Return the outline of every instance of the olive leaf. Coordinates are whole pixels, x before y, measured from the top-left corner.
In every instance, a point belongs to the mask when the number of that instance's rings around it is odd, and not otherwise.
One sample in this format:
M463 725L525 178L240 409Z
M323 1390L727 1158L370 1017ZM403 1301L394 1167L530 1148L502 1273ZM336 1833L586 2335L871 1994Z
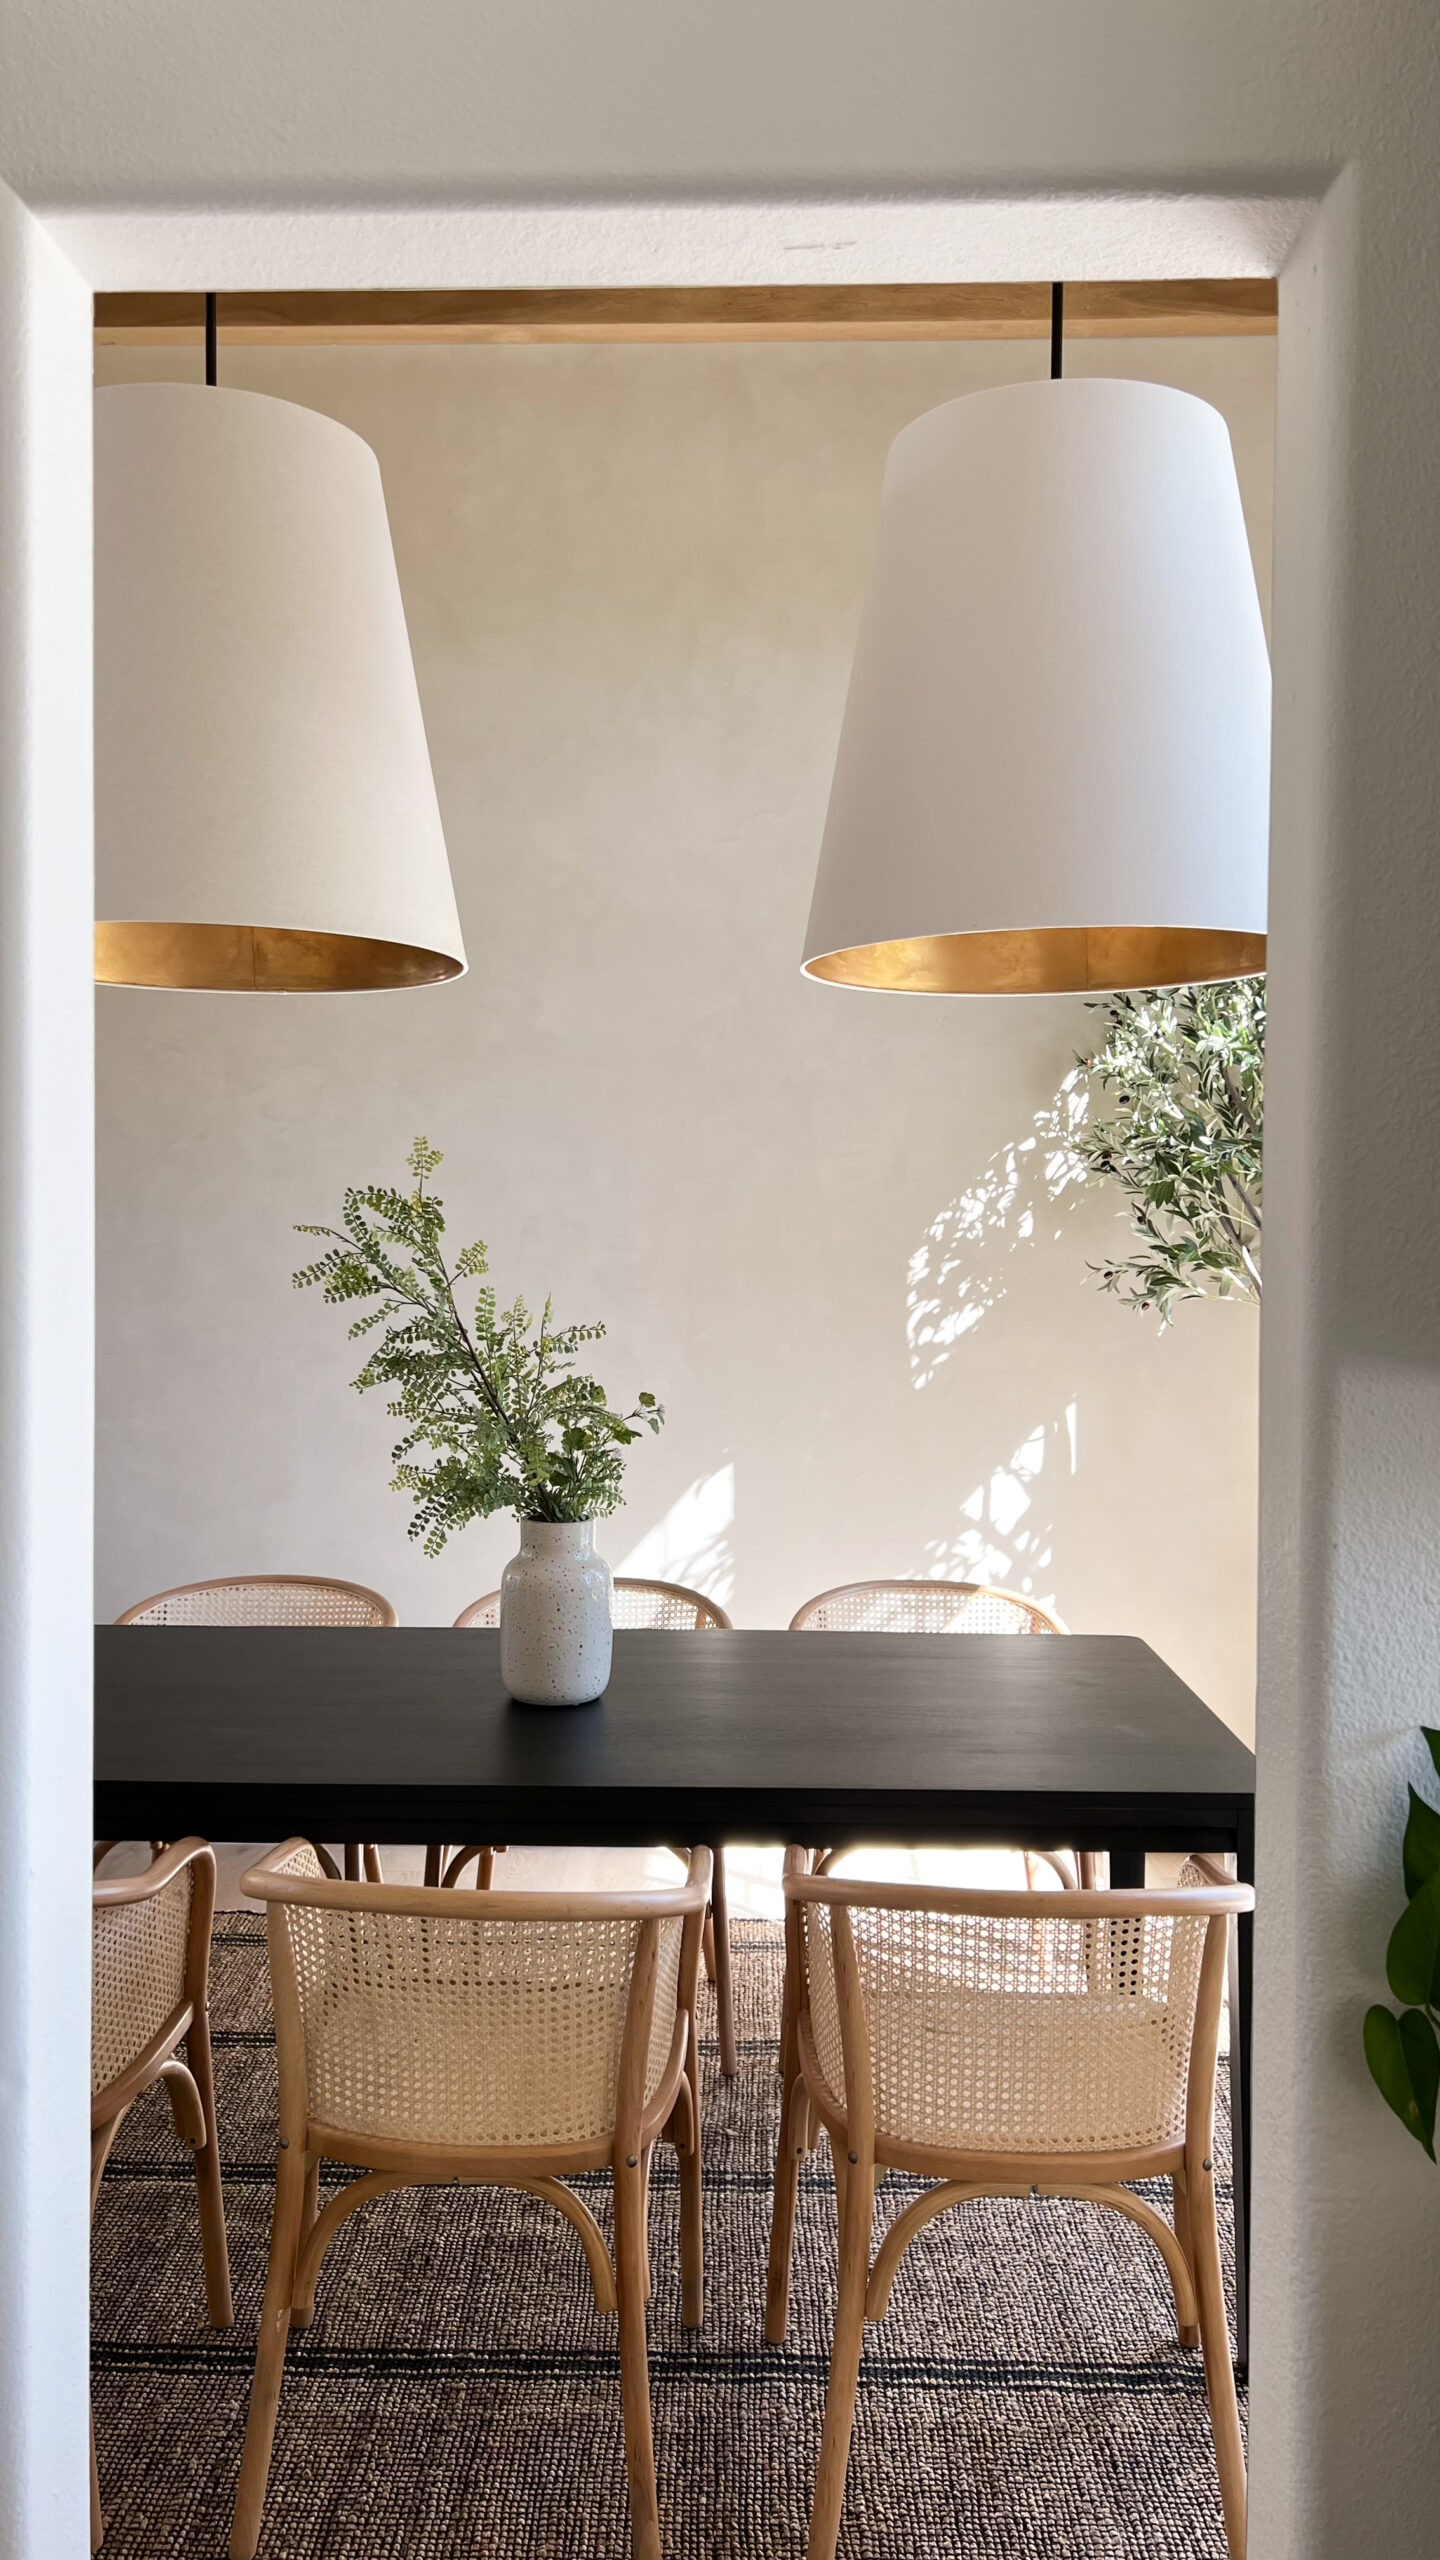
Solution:
M1101 1287L1168 1323L1177 1302L1206 1295L1260 1297L1264 1064L1267 983L1261 976L1208 985L1115 993L1101 1001L1104 1035L1076 1064L1090 1082L1090 1117L1072 1133L1073 1150L1086 1171L1115 1182L1126 1196L1135 1250L1097 1266Z

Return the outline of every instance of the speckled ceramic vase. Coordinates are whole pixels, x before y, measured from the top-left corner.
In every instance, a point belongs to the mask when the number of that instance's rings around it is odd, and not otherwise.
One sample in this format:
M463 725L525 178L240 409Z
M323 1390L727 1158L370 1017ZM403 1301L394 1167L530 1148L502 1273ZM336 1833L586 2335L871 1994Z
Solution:
M609 1680L612 1646L612 1578L609 1566L594 1551L594 1522L554 1523L527 1520L521 1522L521 1548L504 1569L501 1587L500 1642L502 1680L512 1697L524 1703L543 1705L581 1704L598 1698Z

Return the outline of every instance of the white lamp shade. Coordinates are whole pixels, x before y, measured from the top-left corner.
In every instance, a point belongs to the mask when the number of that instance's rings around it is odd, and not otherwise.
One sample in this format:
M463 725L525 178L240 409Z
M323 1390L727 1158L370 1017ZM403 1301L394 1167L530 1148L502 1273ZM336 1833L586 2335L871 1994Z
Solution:
M1268 658L1228 431L1216 409L1185 393L1140 381L1079 378L1015 385L957 400L914 421L892 445L884 486L877 559L857 646L805 948L805 971L838 984L927 992L1019 992L1172 984L1242 975L1264 967L1270 688Z
M364 441L332 419L287 401L197 385L147 384L99 391L95 426L97 977L124 984L301 991L418 985L454 976L466 966L377 463Z

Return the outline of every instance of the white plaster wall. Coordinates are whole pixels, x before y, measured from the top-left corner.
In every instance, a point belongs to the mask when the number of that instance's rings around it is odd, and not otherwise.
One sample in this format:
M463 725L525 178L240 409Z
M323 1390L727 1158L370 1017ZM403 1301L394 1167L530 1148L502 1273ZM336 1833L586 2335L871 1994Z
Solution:
M1117 1195L1067 1179L1056 1096L1091 1018L1076 1000L903 1002L804 983L797 963L886 448L902 423L943 398L1044 369L1041 345L227 350L223 378L326 408L371 440L381 459L472 969L462 984L397 998L231 999L100 992L100 1611L108 1615L157 1586L210 1573L309 1567L376 1583L410 1620L444 1620L496 1579L516 1534L508 1519L470 1529L435 1563L405 1538L410 1506L387 1488L392 1429L379 1397L357 1400L340 1316L291 1291L292 1219L333 1215L344 1180L395 1174L417 1129L447 1151L442 1187L461 1235L484 1232L499 1285L610 1326L597 1366L617 1394L653 1387L671 1419L632 1459L628 1507L601 1531L611 1560L704 1584L746 1624L784 1624L808 1591L867 1572L977 1574L1035 1591L1079 1628L1143 1633L1242 1731L1253 1723L1257 1316L1245 1304L1187 1306L1167 1335L1098 1292L1086 1265L1111 1247ZM1274 341L1076 342L1072 369L1150 375L1215 397L1233 423L1262 578L1268 587ZM105 354L105 379L195 369L139 350Z
M89 1969L92 1377L91 952L89 693L89 295L37 223L0 183L0 829L0 1611L0 1870L5 1878L0 1974L0 2560L40 2560L85 2548L83 2308L88 2277L87 2176Z

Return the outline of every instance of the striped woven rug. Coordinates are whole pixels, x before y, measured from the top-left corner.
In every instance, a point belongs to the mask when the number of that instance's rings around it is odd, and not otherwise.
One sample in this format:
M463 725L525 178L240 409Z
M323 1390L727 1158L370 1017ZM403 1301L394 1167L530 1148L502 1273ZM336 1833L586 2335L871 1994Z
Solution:
M345 2226L325 2261L313 2328L290 2343L260 2553L280 2560L626 2560L628 2540L613 2324L596 2315L574 2233L541 2202L493 2191L428 2191L381 2198ZM1224 2560L1199 2356L1176 2347L1164 2268L1133 2226L1094 2207L1034 2201L973 2203L934 2222L904 2260L886 2322L867 2330L841 2554L849 2560ZM274 2063L261 1917L237 1911L217 1919L214 1966L217 2084L237 2322L227 2334L206 2327L191 2172L158 2089L132 2111L106 2173L94 2233L94 2410L110 2560L219 2560L226 2546L266 2254L273 2159ZM763 2342L764 2279L778 2094L775 2066L781 1959L779 1925L752 1921L734 1926L739 2078L721 2079L712 2040L704 2053L707 2317L698 2336L680 2327L676 2182L670 2155L658 2152L652 2210L651 2367L662 2527L671 2560L800 2560L818 2444L835 2270L833 2189L822 2144L801 2183L791 2338L781 2350ZM881 2216L897 2210L912 2181L882 2187ZM604 2181L580 2181L604 2221Z

